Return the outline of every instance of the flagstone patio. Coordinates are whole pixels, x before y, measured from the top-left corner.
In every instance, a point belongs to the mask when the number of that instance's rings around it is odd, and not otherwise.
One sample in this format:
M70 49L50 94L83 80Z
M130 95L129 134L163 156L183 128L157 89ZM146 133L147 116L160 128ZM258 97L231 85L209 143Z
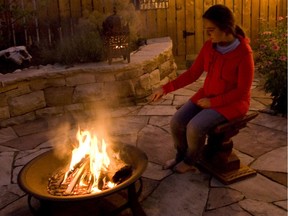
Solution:
M260 112L257 118L248 123L248 127L244 128L234 139L234 147L242 162L257 171L257 175L239 182L228 185L223 184L206 172L201 171L194 173L178 174L168 170L162 170L162 166L165 161L174 157L175 152L170 132L169 121L176 110L176 106L181 104L194 94L198 87L203 83L204 77L201 77L197 82L184 88L167 95L158 102L118 108L105 113L110 117L104 126L108 127L111 141L124 143L137 146L147 154L149 163L147 168L143 175L143 191L140 197L140 202L147 216L208 216L231 215L245 216L272 215L287 216L287 119L280 116L274 116ZM0 129L0 216L31 216L27 203L27 196L19 187L17 183L17 175L23 166L35 157L55 147L60 152L64 150L63 141L77 126L77 121L86 117L61 115L50 119L42 119L15 126ZM272 99L259 88L259 82L256 77L253 84L250 112L265 109ZM128 209L120 215L131 215ZM89 119L88 123L93 123L95 119Z

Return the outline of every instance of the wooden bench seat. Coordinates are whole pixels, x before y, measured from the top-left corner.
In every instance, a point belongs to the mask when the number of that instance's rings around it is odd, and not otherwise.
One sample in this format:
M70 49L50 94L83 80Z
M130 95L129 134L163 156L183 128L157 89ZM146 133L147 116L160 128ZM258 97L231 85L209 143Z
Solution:
M245 165L241 164L240 160L233 150L233 142L232 137L238 134L241 129L246 127L248 122L258 116L258 112L248 114L242 118L238 119L222 124L218 126L208 134L208 138L207 143L204 147L198 164L200 168L204 168L206 170L223 183L226 184L230 184L234 182L239 181L245 178L255 175L256 171Z

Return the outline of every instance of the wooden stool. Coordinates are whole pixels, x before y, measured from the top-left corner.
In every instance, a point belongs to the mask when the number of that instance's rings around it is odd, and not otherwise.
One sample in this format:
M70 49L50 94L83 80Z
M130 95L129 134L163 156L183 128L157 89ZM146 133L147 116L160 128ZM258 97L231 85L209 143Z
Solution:
M251 113L242 118L231 121L227 123L222 124L216 127L213 131L208 134L208 138L207 145L204 146L198 165L206 170L210 173L216 178L220 181L225 184L230 184L234 182L239 181L245 178L256 175L256 171L245 165L241 164L240 160L234 152L233 149L233 144L232 137L238 134L241 128L245 128L248 122L258 116L258 113Z

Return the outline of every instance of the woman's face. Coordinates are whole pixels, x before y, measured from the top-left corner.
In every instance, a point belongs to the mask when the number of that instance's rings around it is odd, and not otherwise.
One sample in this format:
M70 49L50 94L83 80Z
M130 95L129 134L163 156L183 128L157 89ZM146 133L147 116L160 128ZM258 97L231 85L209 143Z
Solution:
M207 34L212 41L212 43L216 43L225 42L226 40L227 34L223 31L222 31L214 24L209 20L205 19L204 20L204 26Z

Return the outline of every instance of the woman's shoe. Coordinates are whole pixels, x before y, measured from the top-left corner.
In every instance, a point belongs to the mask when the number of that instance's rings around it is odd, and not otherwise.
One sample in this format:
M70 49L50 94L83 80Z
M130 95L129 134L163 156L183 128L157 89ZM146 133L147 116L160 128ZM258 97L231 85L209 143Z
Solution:
M175 159L171 159L171 160L166 161L162 168L164 169L162 170L170 169L174 167L177 163Z
M182 161L176 165L173 169L173 171L177 172L178 173L185 173L189 171L195 172L199 171L198 170L195 166L186 164L184 161Z

